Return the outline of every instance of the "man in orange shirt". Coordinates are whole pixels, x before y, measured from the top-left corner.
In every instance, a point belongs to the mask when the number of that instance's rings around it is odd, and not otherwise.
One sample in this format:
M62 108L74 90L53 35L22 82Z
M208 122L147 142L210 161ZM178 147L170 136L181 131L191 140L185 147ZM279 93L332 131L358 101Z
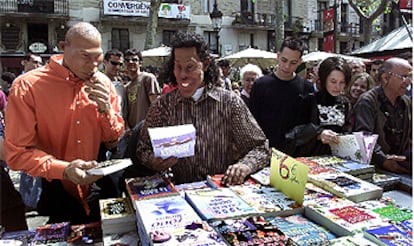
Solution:
M98 199L90 200L93 193L91 187L100 177L87 174L86 170L95 166L99 148L101 142L116 143L123 130L123 120L120 114L118 99L116 91L109 78L97 70L103 59L103 52L101 46L101 35L95 27L88 23L81 22L71 27L66 34L65 41L60 43L64 50L64 55L51 56L49 64L17 78L10 91L8 105L6 109L6 123L4 152L7 164L14 170L22 170L33 176L42 176L42 192L37 208L39 214L49 216L49 223L69 221L73 224L86 223L99 220Z

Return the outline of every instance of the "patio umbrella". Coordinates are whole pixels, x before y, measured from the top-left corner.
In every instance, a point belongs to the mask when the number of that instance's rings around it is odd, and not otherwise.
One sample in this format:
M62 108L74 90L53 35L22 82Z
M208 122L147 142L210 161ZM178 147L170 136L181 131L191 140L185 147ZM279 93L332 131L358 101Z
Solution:
M277 54L275 53L263 50L251 48L247 48L247 49L240 51L224 57L223 57L218 60L227 59L228 59L232 65L233 66L237 66L241 67L249 63L257 65L262 68L270 67L271 66L275 66L277 62Z
M360 60L365 63L370 61L369 59L353 56L345 55L334 53L325 52L321 51L315 51L302 56L302 60L305 64L306 63L312 62L317 63L329 57L338 56L342 57L343 58L348 62L349 62L356 59L356 60Z
M145 66L153 65L154 66L160 67L168 57L169 56L171 52L171 48L167 46L161 46L159 47L146 50L145 50L141 52L143 57L144 65Z

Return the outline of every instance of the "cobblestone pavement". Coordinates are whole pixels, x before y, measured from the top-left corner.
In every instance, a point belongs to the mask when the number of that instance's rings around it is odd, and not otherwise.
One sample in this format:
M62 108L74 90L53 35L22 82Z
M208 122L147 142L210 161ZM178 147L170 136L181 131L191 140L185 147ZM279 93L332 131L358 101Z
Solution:
M29 229L35 229L38 227L47 223L48 217L46 216L41 216L35 211L29 211L27 212L26 213L26 219ZM20 173L15 171L9 170L9 174L12 181L18 191L19 191Z

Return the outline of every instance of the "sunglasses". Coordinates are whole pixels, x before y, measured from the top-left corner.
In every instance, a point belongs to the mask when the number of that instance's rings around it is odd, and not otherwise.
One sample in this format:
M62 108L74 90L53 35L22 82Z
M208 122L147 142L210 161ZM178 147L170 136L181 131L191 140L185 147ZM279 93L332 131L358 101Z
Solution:
M139 59L137 58L125 58L123 59L127 62L139 62Z
M123 63L122 62L110 61L110 62L113 66L117 66L120 65L118 66L123 66Z

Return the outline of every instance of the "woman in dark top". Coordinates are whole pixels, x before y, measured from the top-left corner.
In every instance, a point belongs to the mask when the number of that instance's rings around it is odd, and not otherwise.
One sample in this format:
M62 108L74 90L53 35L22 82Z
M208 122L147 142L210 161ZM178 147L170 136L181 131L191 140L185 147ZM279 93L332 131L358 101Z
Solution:
M350 102L344 94L344 91L351 78L351 70L347 63L343 58L337 57L331 57L326 59L320 64L318 73L320 78L321 88L315 95L315 104L317 115L317 123L318 127L316 136L308 145L310 151L309 155L322 155L331 154L329 144L338 143L338 135L342 133L351 132L352 128L349 117L350 109Z

